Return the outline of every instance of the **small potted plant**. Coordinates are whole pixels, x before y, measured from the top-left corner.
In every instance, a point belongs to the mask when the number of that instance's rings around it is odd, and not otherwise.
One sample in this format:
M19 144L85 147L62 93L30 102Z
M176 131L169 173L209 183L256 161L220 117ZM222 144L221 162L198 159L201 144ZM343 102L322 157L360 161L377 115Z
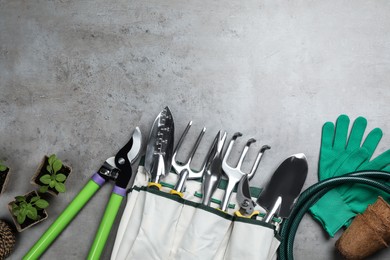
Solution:
M4 192L8 182L9 178L10 169L2 163L0 161L0 194L2 194Z
M45 209L49 206L48 202L40 197L36 191L33 191L28 193L23 196L17 196L14 201L10 202L8 205L9 211L11 212L17 231L21 232L32 226L41 222L46 219L48 215Z
M58 195L58 193L62 193L66 191L65 181L66 181L71 172L71 168L63 164L61 160L57 158L57 157L54 153L53 155L44 157L37 171L34 175L31 181L33 185L34 184L39 186L38 192L43 193L47 192L53 195Z

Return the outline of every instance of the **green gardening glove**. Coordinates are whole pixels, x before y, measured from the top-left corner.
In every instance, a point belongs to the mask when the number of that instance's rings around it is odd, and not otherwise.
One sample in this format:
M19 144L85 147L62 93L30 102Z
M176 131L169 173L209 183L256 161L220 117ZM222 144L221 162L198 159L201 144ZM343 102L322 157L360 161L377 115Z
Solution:
M362 145L361 145L367 122L364 118L360 117L355 121L347 142L349 119L346 115L342 115L338 119L335 127L329 122L324 125L322 135L321 152L319 164L319 179L322 180L332 177L340 176L354 171L371 170L379 170L386 171L390 170L390 150L385 152L381 155L371 161L370 160L382 136L381 130L377 128L370 132ZM351 220L356 214L361 213L366 209L367 205L376 201L378 195L382 196L386 199L390 196L372 188L364 185L356 184L353 185L343 185L331 190L326 194L310 208L311 214L321 223L324 228L332 237L341 227L349 225Z
M348 170L345 172L337 172L337 170L352 153L359 149L368 151L366 155L368 160L370 159L383 135L381 130L378 128L373 129L367 136L362 145L363 136L367 125L367 120L362 117L358 117L355 121L352 127L348 139L348 130L350 121L347 115L340 115L337 120L335 125L331 122L327 122L323 125L318 172L318 179L321 181L332 177L336 177L357 170L353 164L349 168L345 164L343 169Z

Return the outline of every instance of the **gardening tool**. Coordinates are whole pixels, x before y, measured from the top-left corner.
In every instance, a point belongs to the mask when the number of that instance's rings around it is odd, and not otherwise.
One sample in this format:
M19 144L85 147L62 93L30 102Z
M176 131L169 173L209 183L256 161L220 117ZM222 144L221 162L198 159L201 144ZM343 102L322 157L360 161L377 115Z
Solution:
M239 182L237 188L237 192L236 199L240 207L240 209L239 210L235 212L235 215L239 217L251 218L256 217L259 213L259 211L255 210L254 209L256 205L256 203L252 200L250 192L249 181L248 176L244 175Z
M174 188L170 193L175 194L183 198L183 192L185 185L186 179L194 179L201 178L204 170L206 162L203 163L200 170L196 171L192 170L190 166L193 158L203 136L207 128L203 128L198 137L185 163L181 163L177 161L176 156L177 158L177 153L181 146L189 130L192 125L192 121L190 121L181 136L173 154L172 161L172 166L177 174L180 176Z
M111 157L106 160L97 173L94 174L91 179L61 214L22 259L38 259L51 244L55 239L72 220L81 209L104 183L110 180L114 180L115 184L97 233L95 239L88 255L88 259L99 259L102 252L123 198L126 194L126 187L132 176L132 165L137 158L141 149L141 144L142 136L139 128L137 127L128 143L119 150L115 157Z
M222 152L224 144L226 140L227 135L225 131L223 135L221 131L219 131L213 142L211 146L206 164L206 167L204 171L201 189L202 195L202 199L201 203L206 206L210 206L211 198L213 194L217 188L222 176Z
M257 199L256 203L268 211L263 220L265 223L270 223L273 217L276 216L282 218L288 218L300 193L307 176L308 166L306 158L302 152L291 156L284 160L276 170L272 176L270 181Z
M246 173L241 170L242 163L248 151L249 147L252 143L256 142L256 140L252 138L248 140L242 152L238 162L235 168L232 167L227 164L227 160L229 156L232 149L234 143L236 139L243 135L237 131L233 136L230 142L222 162L222 168L224 172L228 179L228 184L223 198L221 210L226 211L229 201L231 195L235 186L240 180L244 175L247 175L249 180L253 177L257 169L265 150L270 149L270 146L264 145L260 150L250 172Z
M161 190L160 180L166 176L169 172L171 167L171 162L174 140L174 120L169 107L165 107L159 114L156 118L151 129L148 140L145 157L145 164L144 166L146 171L150 177L150 182L148 183L148 187L153 187Z

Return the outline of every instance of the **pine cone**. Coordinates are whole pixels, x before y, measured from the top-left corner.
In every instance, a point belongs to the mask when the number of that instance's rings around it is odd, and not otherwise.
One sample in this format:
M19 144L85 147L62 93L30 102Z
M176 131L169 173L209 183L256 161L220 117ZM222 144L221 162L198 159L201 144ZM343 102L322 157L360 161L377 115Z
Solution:
M9 256L12 252L14 248L16 240L15 239L15 235L10 225L5 222L6 221L0 220L0 259L4 259Z

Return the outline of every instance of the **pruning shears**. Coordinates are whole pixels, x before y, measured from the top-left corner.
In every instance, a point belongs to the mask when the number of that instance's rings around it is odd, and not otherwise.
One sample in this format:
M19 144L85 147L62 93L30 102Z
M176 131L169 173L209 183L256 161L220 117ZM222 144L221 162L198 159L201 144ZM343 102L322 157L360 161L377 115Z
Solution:
M255 210L256 203L252 200L250 192L249 184L249 180L247 175L244 175L238 184L236 198L240 208L239 210L235 211L235 215L238 217L250 218L255 219L258 214L259 216L259 211Z
M108 158L100 168L98 172L93 175L90 180L67 207L53 223L23 258L24 260L31 259L38 259L65 228L73 219L81 209L99 189L102 185L110 180L115 180L115 185L113 189L103 217L91 248L87 259L99 259L102 252L115 219L122 201L127 192L126 188L132 176L132 166L138 157L141 147L142 136L140 129L136 127L132 136L125 146L120 149L114 157Z

